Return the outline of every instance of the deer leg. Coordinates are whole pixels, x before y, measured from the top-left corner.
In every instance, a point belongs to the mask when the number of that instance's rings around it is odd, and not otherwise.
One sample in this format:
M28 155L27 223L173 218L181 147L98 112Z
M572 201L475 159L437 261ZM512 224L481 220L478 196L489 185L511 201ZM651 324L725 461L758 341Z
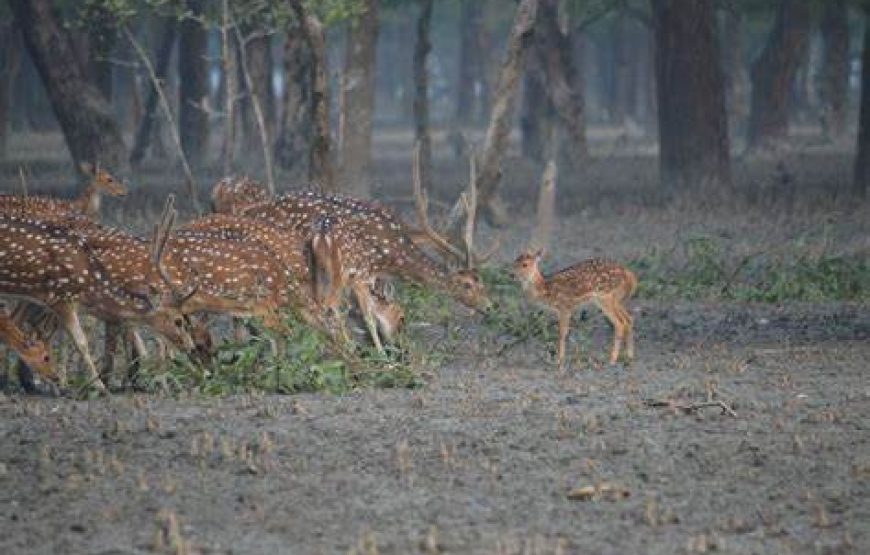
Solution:
M78 316L72 303L62 303L52 307L58 315L64 327L71 337L77 349L83 358L87 368L88 376L91 380L94 387L101 392L106 392L106 388L101 380L98 372L89 352L87 338L83 330Z
M624 337L624 326L619 312L619 308L614 300L610 298L598 300L598 305L604 314L610 321L614 328L614 337L610 357L610 364L616 364L617 363L621 345Z
M623 344L625 349L625 356L626 360L630 361L634 359L634 342L633 319L630 313L623 306L619 306L622 317L625 332Z
M104 355L101 376L104 380L113 374L115 365L115 357L117 353L120 336L120 324L113 322L106 322L105 326L104 349Z
M560 369L566 369L565 358L566 344L569 331L570 328L571 312L559 312L559 332L558 355L558 364Z
M360 309L372 340L378 352L383 355L385 351L379 336L378 328L376 318L372 310L372 307L374 302L369 285L365 282L355 281L352 287Z

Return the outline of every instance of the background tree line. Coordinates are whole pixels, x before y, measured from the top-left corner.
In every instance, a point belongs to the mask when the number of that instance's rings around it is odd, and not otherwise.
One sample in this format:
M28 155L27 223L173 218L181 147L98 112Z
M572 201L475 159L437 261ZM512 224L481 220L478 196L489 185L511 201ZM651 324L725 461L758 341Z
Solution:
M9 133L62 130L73 161L96 161L122 172L146 163L179 163L193 193L201 171L252 171L274 187L276 171L281 179L308 179L325 189L369 196L373 133L380 129L411 128L422 147L426 182L434 129L446 137L458 156L466 156L474 137L483 214L495 223L505 217L497 195L502 160L517 128L521 155L539 163L555 157L563 168L580 168L589 155L589 128L610 128L627 138L648 137L658 143L662 189L677 191L729 186L733 154L774 152L789 145L792 129L810 130L820 140L856 150L854 193L865 194L870 174L870 68L866 28L867 4L856 0L88 0L7 0L0 10L0 160L6 158Z

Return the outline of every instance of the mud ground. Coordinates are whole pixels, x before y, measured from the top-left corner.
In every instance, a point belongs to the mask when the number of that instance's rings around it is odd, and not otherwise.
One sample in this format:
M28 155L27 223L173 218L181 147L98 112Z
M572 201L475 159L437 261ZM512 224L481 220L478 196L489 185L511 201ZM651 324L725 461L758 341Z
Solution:
M848 303L774 305L644 299L631 304L637 324L638 360L629 369L604 364L611 331L602 317L591 312L572 335L570 371L563 373L553 368L552 347L534 339L515 344L472 319L456 319L448 360L421 370L425 386L412 390L361 389L349 395L241 396L221 398L122 394L90 401L12 394L0 395L0 553L487 553L503 554L588 553L869 553L870 541L870 307ZM868 208L837 199L843 156L823 164L797 156L787 165L796 176L806 176L806 191L784 208L772 210L762 199L702 213L678 204L647 209L651 161L620 164L624 170L582 183L563 210L569 213L554 237L553 264L604 252L618 258L640 255L654 244L666 249L686 233L699 230L719 235L737 259L747 250L800 240L832 251L865 252L870 241ZM157 187L108 204L110 218L139 228L161 205ZM776 191L781 180L772 161L736 173ZM401 199L405 161L382 176L376 194ZM499 261L505 263L523 242L532 226L526 217L507 235ZM531 181L535 172L511 171L505 188L520 202ZM441 334L415 322L417 333L443 349ZM153 199L143 217L140 199ZM444 178L460 182L461 172Z

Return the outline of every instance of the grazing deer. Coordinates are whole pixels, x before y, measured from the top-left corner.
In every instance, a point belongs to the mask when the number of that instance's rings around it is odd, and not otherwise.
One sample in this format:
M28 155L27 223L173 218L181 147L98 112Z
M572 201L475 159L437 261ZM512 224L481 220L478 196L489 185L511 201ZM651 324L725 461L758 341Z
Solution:
M109 278L111 274L82 235L72 227L33 218L0 215L0 295L18 297L44 305L57 314L85 361L89 375L98 389L105 390L88 350L88 343L75 310L80 303L95 313L125 319L154 311L150 292L118 285Z
M290 293L292 284L287 269L272 251L243 233L227 229L206 230L184 229L172 231L175 215L172 205L174 199L170 196L166 212L171 215L155 231L155 240L165 251L165 256L156 263L165 282L176 292L186 288L189 292L177 295L185 299L178 305L185 314L201 313L225 313L235 317L260 317L267 328L280 333L288 331L280 315L280 309L294 306L296 300Z
M474 265L478 261L491 255L494 249L484 257L474 256L473 237L476 197L472 180L469 191L461 196L467 215L464 251L449 242L432 228L427 219L427 200L420 184L419 146L415 151L414 182L419 222L426 237L442 251L462 261L465 268L450 272L438 264L417 246L408 228L388 210L370 203L332 197L334 215L320 216L315 222L311 244L317 267L331 267L329 274L334 280L324 298L324 305L335 308L341 300L343 290L349 288L353 291L375 345L379 350L383 350L377 334L378 316L370 310L376 303L372 296L377 278L387 276L411 280L440 290L472 308L479 310L489 309L490 302ZM323 210L324 203L317 208Z
M212 209L214 213L231 214L239 214L249 206L269 200L271 196L265 187L246 176L239 178L233 176L221 178L212 188Z
M80 167L85 174L91 176L91 181L77 198L70 200L40 196L0 195L0 213L10 215L23 215L36 216L43 218L73 214L82 214L95 219L98 216L101 204L102 195L123 196L127 195L127 187L107 171L99 167L83 162Z
M514 261L513 270L529 299L545 306L557 314L559 327L558 362L560 367L564 366L566 342L572 315L581 306L587 303L593 303L599 307L614 327L614 340L610 355L610 364L616 364L620 351L620 346L624 343L626 359L631 360L634 354L632 317L622 304L636 291L637 277L632 271L616 263L599 259L590 259L571 266L546 277L540 271L539 264L544 252L540 250L534 253L523 253Z
M27 337L9 316L4 313L0 313L0 339L15 351L20 359L43 378L52 383L58 383L58 376L54 368L49 347L45 342L35 338Z

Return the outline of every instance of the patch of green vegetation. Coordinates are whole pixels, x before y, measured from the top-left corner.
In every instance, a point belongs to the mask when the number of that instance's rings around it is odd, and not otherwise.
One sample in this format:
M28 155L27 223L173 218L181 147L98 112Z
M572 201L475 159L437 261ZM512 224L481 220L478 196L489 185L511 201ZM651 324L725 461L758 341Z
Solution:
M870 262L865 256L841 254L811 254L799 245L791 245L776 252L764 251L752 254L736 260L727 256L721 241L709 236L694 236L681 243L683 264L679 266L674 262L680 249L671 252L652 249L644 256L630 262L629 266L639 275L639 297L658 299L716 299L761 302L810 301L870 301Z
M169 362L150 361L142 365L137 375L137 386L146 390L174 393L187 392L217 396L260 391L286 394L323 391L341 395L359 387L418 387L422 383L417 372L412 345L405 340L382 355L373 349L337 345L324 334L307 326L293 318L287 321L292 333L270 340L267 336L252 337L244 343L224 343L218 347L216 355L206 363L199 363L184 355L179 355Z

